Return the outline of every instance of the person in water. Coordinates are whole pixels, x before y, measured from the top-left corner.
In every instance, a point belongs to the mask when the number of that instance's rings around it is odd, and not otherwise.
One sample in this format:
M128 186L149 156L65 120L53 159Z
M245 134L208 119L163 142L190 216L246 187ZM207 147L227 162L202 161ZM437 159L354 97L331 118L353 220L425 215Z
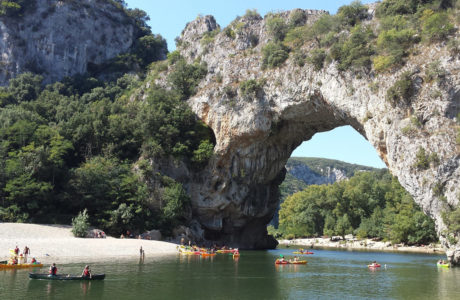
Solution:
M53 276L57 275L57 268L55 263L52 263L52 264L49 269L49 275Z
M86 265L82 273L81 277L87 277L91 278L92 276L91 270L90 269L88 265Z

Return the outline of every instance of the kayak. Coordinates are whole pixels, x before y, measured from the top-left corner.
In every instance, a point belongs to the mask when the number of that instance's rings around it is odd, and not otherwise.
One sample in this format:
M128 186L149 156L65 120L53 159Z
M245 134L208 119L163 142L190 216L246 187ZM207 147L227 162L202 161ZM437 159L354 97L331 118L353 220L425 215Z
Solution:
M0 270L3 269L21 269L37 267L43 267L43 264L39 263L37 264L33 264L28 263L24 264L17 264L13 265L7 264L0 264Z
M179 253L183 255L195 255L195 252L193 251L180 251Z
M74 276L69 274L57 275L42 274L34 273L29 273L29 278L33 279L54 280L102 280L105 278L105 274L95 274L90 277Z
M302 252L296 251L292 253L295 254L315 254L312 252L306 251Z
M282 261L277 259L275 262L275 264L279 265L282 264L280 265L295 264L306 264L307 262L306 260L296 261Z
M439 267L448 268L451 266L447 263L448 264L437 263L438 268Z
M232 249L227 249L225 250L218 250L215 252L220 253L233 253L236 251Z
M214 256L217 254L215 253L201 253L201 256L205 257L209 257Z
M367 266L370 268L379 268L382 266L379 264L371 264Z

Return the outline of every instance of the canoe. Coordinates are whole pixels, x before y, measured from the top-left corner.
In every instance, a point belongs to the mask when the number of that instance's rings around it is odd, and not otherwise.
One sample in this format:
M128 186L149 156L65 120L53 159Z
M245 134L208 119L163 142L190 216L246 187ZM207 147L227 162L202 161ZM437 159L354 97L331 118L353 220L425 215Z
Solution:
M367 266L370 268L379 268L382 266L379 264L371 264Z
M29 278L33 279L48 280L81 280L85 281L94 280L102 280L105 278L105 274L93 274L91 278L89 277L76 276L68 274L58 275L54 275L33 273L29 273Z
M38 267L43 267L43 264L39 263L40 264L33 264L28 263L24 264L17 264L13 265L5 264L0 264L0 270L3 269L22 269Z
M296 264L306 264L307 262L306 260L298 261L288 261L284 260L286 261L281 261L277 259L275 262L275 264L279 265Z
M446 264L437 263L437 265L438 267L449 268L450 266L448 263Z
M214 256L217 254L215 253L201 253L201 256L205 257L209 257Z
M292 253L295 254L315 254L312 252L305 251L303 252L295 251L295 252Z

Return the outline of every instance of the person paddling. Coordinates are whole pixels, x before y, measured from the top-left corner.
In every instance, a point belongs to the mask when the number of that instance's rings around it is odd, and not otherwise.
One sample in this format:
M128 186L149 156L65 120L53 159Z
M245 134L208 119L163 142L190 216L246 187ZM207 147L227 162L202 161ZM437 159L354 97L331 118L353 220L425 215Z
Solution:
M87 277L92 278L92 274L90 269L88 265L86 265L82 273L81 277Z
M52 263L52 264L49 269L49 275L52 276L56 276L57 274L57 268L55 263Z

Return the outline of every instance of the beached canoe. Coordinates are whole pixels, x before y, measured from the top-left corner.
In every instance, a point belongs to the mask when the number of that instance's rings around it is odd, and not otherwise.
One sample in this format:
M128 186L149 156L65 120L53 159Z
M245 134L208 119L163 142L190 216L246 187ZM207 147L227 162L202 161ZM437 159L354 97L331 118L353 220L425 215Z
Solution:
M292 253L295 254L315 254L312 252L306 251L302 252L296 251Z
M95 274L90 277L75 276L73 275L68 274L56 275L43 274L33 273L29 273L29 278L33 279L50 280L81 280L85 281L94 280L102 280L105 278L105 274Z
M376 264L374 263L367 266L370 268L379 268L382 266L380 264Z
M214 256L217 254L215 253L203 253L202 251L201 256L204 257L209 257Z
M439 267L448 268L451 266L447 263L448 264L437 263L438 268Z
M28 263L24 264L17 264L13 265L7 264L0 264L0 270L3 269L23 269L39 267L43 267L43 264L39 263L40 264L31 264Z

